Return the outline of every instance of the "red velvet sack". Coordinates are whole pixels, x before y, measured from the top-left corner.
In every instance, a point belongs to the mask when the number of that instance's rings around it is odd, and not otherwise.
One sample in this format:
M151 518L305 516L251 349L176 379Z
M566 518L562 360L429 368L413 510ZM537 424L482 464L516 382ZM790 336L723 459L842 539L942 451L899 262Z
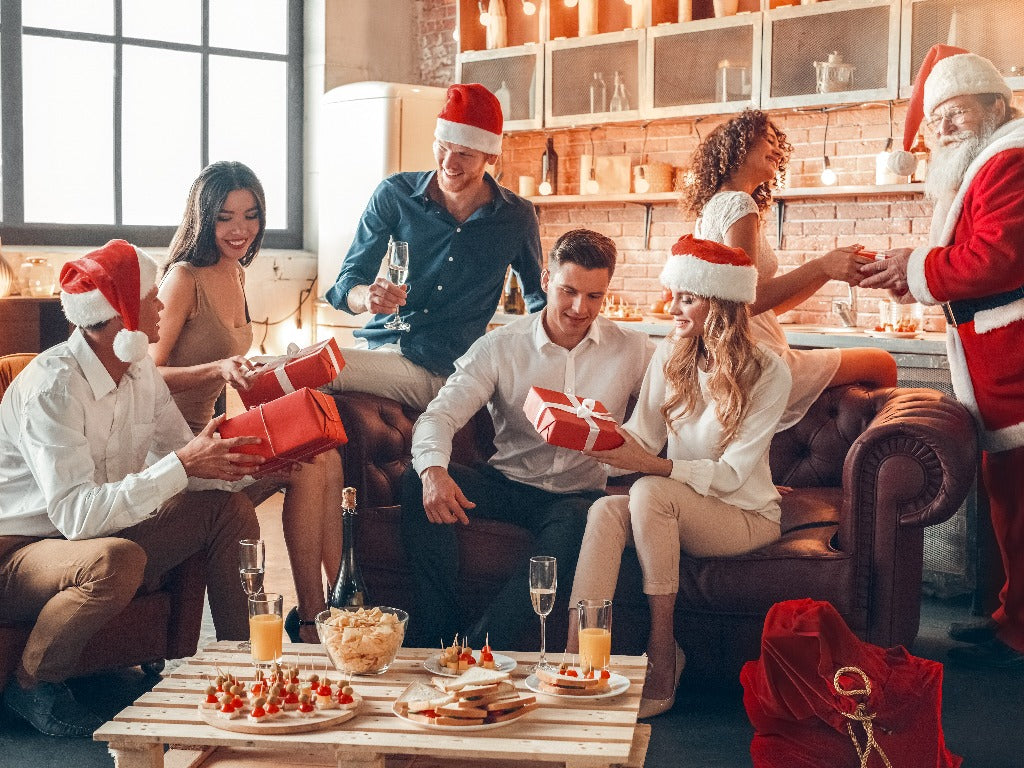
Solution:
M963 760L946 749L941 726L942 664L912 656L902 647L884 649L857 639L831 604L807 599L778 602L767 614L762 638L761 658L744 664L740 678L744 688L744 705L755 732L751 747L754 768L854 768L890 765L894 768L958 768Z
M327 340L292 353L269 360L252 376L250 388L237 390L244 407L249 409L305 387L316 388L329 383L339 375L345 363L335 338Z
M532 387L522 408L537 430L548 444L578 450L605 450L623 445L624 440L616 431L616 423L601 403L592 399L579 397L554 390Z
M295 461L300 461L347 443L347 437L336 405L332 397L315 390L304 388L251 409L222 423L218 431L222 438L246 436L261 437L262 443L242 446L236 452L263 456L268 460L252 474L257 476L280 469Z

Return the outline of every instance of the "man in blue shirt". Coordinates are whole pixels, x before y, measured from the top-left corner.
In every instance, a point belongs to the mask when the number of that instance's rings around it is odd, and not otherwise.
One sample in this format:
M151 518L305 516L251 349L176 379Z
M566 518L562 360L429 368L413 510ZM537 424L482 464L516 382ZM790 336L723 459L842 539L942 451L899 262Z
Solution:
M542 308L546 299L540 285L541 244L534 206L496 183L485 169L501 152L502 118L499 101L480 84L451 85L436 125L434 148L437 170L395 174L379 184L367 205L336 282L326 293L327 300L336 308L355 314L369 310L375 316L355 334L367 347L346 350L344 371L326 388L332 392L371 391L424 410L454 368L454 363L484 331L498 304L508 265L518 273L529 312ZM409 274L405 285L396 285L377 273L391 240L409 242ZM384 323L398 310L411 327L409 331L387 330Z

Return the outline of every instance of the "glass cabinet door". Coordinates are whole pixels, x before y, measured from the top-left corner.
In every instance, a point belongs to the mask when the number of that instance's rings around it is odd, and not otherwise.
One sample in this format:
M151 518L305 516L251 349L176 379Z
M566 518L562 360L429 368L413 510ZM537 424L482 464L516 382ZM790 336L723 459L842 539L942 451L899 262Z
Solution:
M641 94L646 87L643 65L647 30L640 29L552 41L545 44L545 126L553 127L635 120L639 118Z
M646 79L651 85L644 92L644 116L655 118L738 112L748 106L756 106L760 98L761 78L760 46L762 33L762 15L748 13L739 16L660 26L648 30L646 62Z
M913 80L931 46L940 43L958 46L989 59L1004 76L1013 90L1024 90L1024 47L1020 44L1024 37L1024 3L1019 0L903 0L904 20L900 80L900 97L910 97Z
M886 0L830 0L813 4L780 8L766 12L763 51L762 108L768 109L848 103L896 98L898 92L900 9L899 3Z
M456 61L456 80L461 83L477 82L483 85L497 96L502 106L505 131L538 129L542 127L543 109L542 77L543 57L543 46L537 43L489 51L470 52L459 54Z

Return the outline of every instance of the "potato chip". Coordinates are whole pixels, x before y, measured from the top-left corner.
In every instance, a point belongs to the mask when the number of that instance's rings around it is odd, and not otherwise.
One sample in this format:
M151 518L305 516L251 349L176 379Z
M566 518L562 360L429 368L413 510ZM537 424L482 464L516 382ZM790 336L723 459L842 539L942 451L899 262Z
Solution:
M382 610L378 607L349 610L330 609L329 615L325 612L318 617L321 639L337 669L352 674L363 674L383 671L394 659L403 641L407 614L396 609Z

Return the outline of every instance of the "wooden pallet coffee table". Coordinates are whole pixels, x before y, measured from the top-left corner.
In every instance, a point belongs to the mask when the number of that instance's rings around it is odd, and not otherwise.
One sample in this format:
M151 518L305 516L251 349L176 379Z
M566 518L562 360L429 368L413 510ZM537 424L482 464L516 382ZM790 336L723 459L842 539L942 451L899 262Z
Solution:
M629 690L616 697L583 701L537 695L540 708L504 727L466 733L422 729L395 716L390 709L394 700L411 681L429 681L430 675L421 664L433 651L426 649L404 649L385 675L353 678L352 686L365 699L356 717L333 728L299 734L253 735L225 731L206 724L196 710L204 687L221 669L249 678L253 674L248 654L233 642L214 643L166 676L159 684L96 731L95 740L107 741L117 768L218 768L265 765L372 766L379 768L486 765L597 767L616 766L642 767L650 728L636 721L647 658L614 655L610 666L629 680ZM285 645L286 662L338 677L320 645ZM524 682L537 654L508 653L519 663L511 675L518 688L526 690Z

